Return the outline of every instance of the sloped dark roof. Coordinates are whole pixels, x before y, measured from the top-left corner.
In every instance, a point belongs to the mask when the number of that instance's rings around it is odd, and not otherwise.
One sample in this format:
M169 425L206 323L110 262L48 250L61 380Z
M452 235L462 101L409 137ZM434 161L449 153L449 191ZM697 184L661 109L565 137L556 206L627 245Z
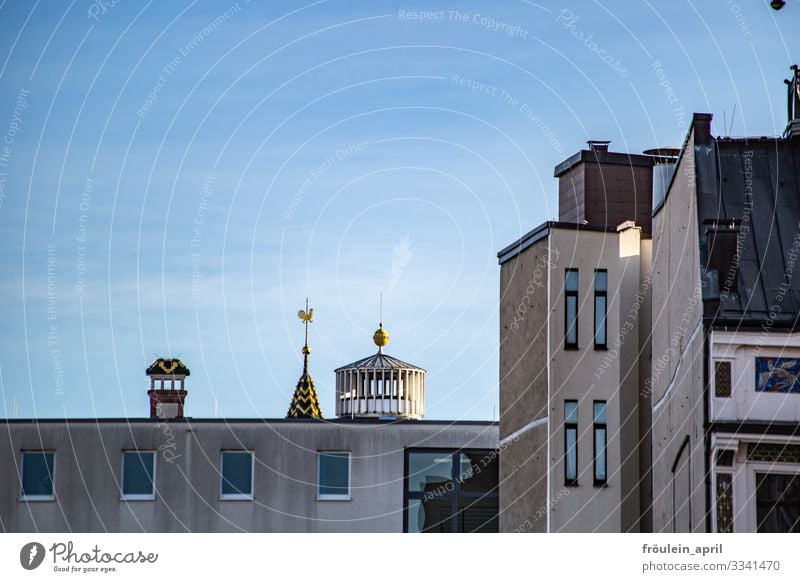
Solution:
M190 371L178 358L158 358L147 368L146 373L147 376L154 375L175 375L190 376Z
M705 315L719 325L763 326L797 328L800 309L800 140L791 141L777 138L726 139L712 138L707 142L695 146L700 255ZM717 244L713 231L730 227L733 258L726 271L736 278L733 287L726 280L721 268L715 268L713 254Z
M379 352L370 356L336 369L335 371L357 368L358 369L403 369L424 370L414 365L405 362L381 352Z

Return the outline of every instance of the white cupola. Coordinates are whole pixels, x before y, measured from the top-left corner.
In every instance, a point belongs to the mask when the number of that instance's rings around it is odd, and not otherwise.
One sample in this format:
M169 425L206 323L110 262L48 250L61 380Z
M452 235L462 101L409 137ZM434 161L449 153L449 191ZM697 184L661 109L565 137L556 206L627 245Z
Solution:
M393 417L401 419L421 419L424 414L424 390L425 370L383 353L383 348L389 343L389 335L381 325L372 338L378 348L377 353L342 367L335 370L336 378L336 415L340 417Z

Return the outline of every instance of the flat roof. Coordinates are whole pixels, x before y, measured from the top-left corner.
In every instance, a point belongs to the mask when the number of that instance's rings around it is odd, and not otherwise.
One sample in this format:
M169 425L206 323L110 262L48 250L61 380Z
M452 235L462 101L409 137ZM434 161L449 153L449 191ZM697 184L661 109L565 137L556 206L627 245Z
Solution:
M614 152L586 150L580 150L562 162L555 166L554 173L554 177L558 177L580 163L584 162L633 166L651 167L663 157L649 155Z
M151 419L147 417L119 417L117 418L39 418L17 419L0 418L0 423L11 424L35 424L54 423L79 424L83 423L92 424L128 423L133 424L166 422L192 424L202 423L215 424L242 424L249 423L272 424L301 424L305 423L332 424L403 425L498 425L498 421L470 420L422 420L383 418L336 418L332 419L294 418L201 418L187 417L171 419Z
M547 237L551 229L558 229L610 233L617 233L616 227L577 223L553 221L547 221L531 230L516 241L512 243L498 252L498 264L502 264L513 258L540 240Z

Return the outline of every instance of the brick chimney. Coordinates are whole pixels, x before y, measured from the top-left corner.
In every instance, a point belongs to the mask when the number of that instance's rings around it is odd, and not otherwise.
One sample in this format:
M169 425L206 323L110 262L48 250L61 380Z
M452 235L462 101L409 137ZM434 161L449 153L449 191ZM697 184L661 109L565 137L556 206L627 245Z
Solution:
M150 379L150 389L148 393L150 401L150 420L164 420L180 418L184 418L184 404L187 393L184 383L186 377L190 375L189 369L177 358L166 359L160 357L147 368L146 374Z

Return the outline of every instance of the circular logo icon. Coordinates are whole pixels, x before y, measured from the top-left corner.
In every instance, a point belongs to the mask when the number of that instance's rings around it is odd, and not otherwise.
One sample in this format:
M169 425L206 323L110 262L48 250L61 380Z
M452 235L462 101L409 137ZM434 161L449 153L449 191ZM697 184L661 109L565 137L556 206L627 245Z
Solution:
M44 546L42 544L35 542L31 542L24 545L20 552L20 562L23 568L27 570L33 570L40 566L44 559L46 554Z

